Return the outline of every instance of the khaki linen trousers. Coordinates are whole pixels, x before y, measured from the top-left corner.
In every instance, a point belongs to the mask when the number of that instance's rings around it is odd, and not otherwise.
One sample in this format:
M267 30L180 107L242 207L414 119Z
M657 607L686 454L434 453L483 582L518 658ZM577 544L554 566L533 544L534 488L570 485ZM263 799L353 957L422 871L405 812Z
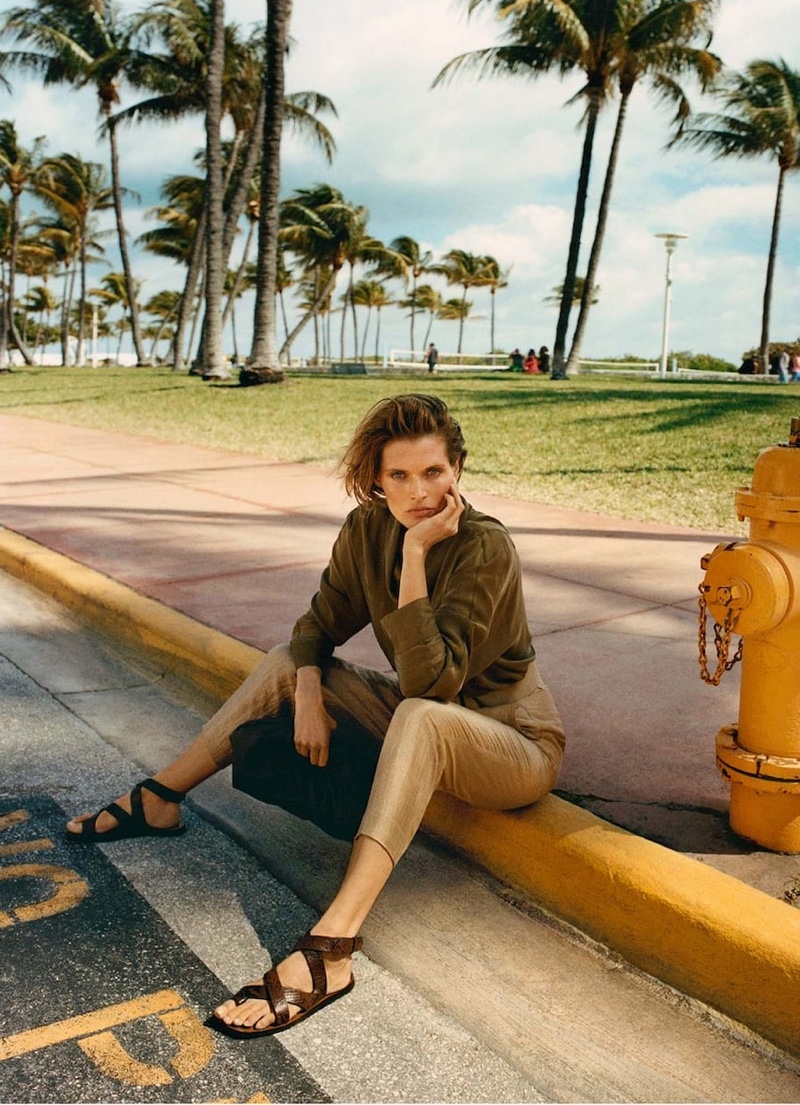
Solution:
M345 711L383 742L370 799L358 832L379 841L396 864L414 837L434 790L441 790L481 809L511 809L531 804L552 789L558 776L564 749L563 728L553 700L533 662L516 690L514 702L476 709L422 698L403 698L395 677L335 659L324 669L323 694L326 706ZM283 703L293 704L296 670L287 645L275 646L201 731L210 753L220 769L232 761L231 734L242 723L276 714Z

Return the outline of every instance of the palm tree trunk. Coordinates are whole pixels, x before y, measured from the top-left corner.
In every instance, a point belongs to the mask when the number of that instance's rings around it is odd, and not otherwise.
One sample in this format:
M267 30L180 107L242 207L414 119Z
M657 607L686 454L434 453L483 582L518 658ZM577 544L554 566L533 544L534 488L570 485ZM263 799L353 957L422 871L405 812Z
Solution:
M26 365L33 365L33 359L23 338L19 333L14 316L15 282L20 231L19 220L19 196L18 192L12 192L12 210L11 214L12 232L10 255L8 272L7 313L8 325L12 338Z
M138 366L143 365L146 361L140 326L137 293L127 247L127 239L124 222L120 180L118 151L116 135L116 125L110 116L107 120L109 140L113 198L119 247L125 283L132 340Z
M185 341L185 333L193 313L195 294L203 269L206 220L205 207L198 216L177 320L173 348L173 369L179 372L186 364ZM189 348L193 348L193 337L189 344Z
M370 325L372 308L368 306L364 330L362 335L360 359L364 363L366 355L366 349L369 327Z
M584 141L575 202L571 235L565 276L553 350L553 365L551 378L562 379L566 376L564 361L567 333L575 286L588 191L594 139L600 107L600 99L595 95L590 98L587 113L586 131Z
M193 306L191 318L191 327L187 350L193 350L195 346L195 340L200 319L200 314L203 301L205 297L205 269L203 268L202 272L200 289L197 301Z
M377 366L379 360L379 346L381 322L381 309L378 307L376 318L376 327L375 350L375 361Z
M86 242L87 228L85 223L81 231L80 262L80 287L78 317L78 339L76 359L76 364L81 365L85 364L86 322L87 276L87 259Z
M623 90L610 151L598 213L595 234L590 253L577 322L566 367L567 373L578 370L580 354L593 296L593 292L606 228L614 180L618 162L619 150L632 88Z
M278 294L285 338L288 337L289 331L285 300L283 289ZM291 352L290 348L287 348L287 360L290 365L291 363Z
M467 290L467 285L464 285L464 291L462 299L462 308L459 319L459 332L457 350L458 354L461 354L462 350L463 331L464 327Z
M490 290L491 299L490 328L490 353L494 355L495 349L495 304L496 288L492 287Z
M434 317L434 312L432 309L429 314L425 337L423 343L423 347L427 349L432 328L432 325Z
M249 360L252 369L268 371L273 379L280 366L277 344L276 284L277 276L281 142L285 95L285 57L288 40L292 6L292 0L267 0L266 49L266 76L267 86L264 116L264 132L260 189L261 195L261 216L259 225L257 274L252 347Z
M353 322L354 336L354 343L353 347L354 353L354 359L358 360L358 325L356 304L354 298L354 264L351 263L350 267L349 290L349 297Z
M73 299L77 267L77 258L75 257L64 273L64 291L60 324L60 332L62 351L62 366L67 367L69 362L70 317Z
M245 269L248 261L252 242L255 230L255 224L251 222L248 231L248 235L242 252L242 256L231 286L230 292L228 296L222 316L223 326L227 323L229 317L233 309L233 305L235 300L238 296Z
M223 378L228 375L223 365L222 352L221 302L224 277L222 251L224 223L223 204L223 179L220 129L222 112L222 82L224 59L224 0L211 0L210 13L211 35L207 68L206 126L206 200L207 214L206 241L206 320L204 330L204 344L205 360L203 378Z
M411 306L410 329L411 353L412 360L415 347L415 324L416 302L416 295L417 281L416 268L412 272L412 287Z
M0 372L11 372L10 358L8 352L8 295L4 290L7 285L5 267L0 260Z
M767 271L763 299L760 347L761 371L765 373L769 371L769 338L771 303L781 217L784 186L787 169L784 165L780 164L770 243Z
M251 181L254 176L263 147L264 116L265 108L265 92L262 88L247 145L234 190L230 197L227 209L223 242L223 249L226 267L232 249L238 223L246 204ZM236 151L233 150L229 167L230 173L235 167Z
M291 333L287 336L280 351L280 356L283 356L312 316L316 313L321 305L332 291L335 286L337 273L334 269L331 276L316 298L314 302L309 308L306 313L295 326Z

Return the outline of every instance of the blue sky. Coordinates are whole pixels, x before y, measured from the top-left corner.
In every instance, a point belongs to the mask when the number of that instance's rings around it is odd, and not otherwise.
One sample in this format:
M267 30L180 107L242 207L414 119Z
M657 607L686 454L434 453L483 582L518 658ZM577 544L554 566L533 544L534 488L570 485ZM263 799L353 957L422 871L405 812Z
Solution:
M295 0L292 27L295 45L288 69L289 90L316 89L333 98L340 116L331 125L339 150L330 168L317 152L290 138L284 146L283 191L326 179L371 211L370 231L385 240L407 233L439 255L453 247L493 255L512 268L509 287L497 295L497 344L505 349L552 343L556 311L542 300L563 277L581 140L578 107L565 107L579 80L460 82L431 91L431 81L446 62L461 52L494 44L498 31L490 12L466 20L465 4L447 0L337 0L337 4ZM678 247L673 266L672 347L713 353L737 362L743 349L757 342L770 227L777 172L771 161L713 161L701 153L665 152L669 117L638 88L633 96L599 277L601 296L590 320L583 353L596 358L632 353L657 358L661 342L665 256L657 231L676 231L689 235ZM74 152L88 159L105 160L105 147L97 142L94 94L44 89L16 78L13 95L0 94L0 116L14 119L23 142L46 133L49 153ZM722 0L712 48L734 69L756 57L783 58L800 69L800 4L795 0L759 0L755 18L753 0ZM156 128L132 127L122 135L122 171L129 186L142 194L140 202L128 201L131 234L155 225L146 215L165 176L192 170L191 155L203 142L201 119ZM788 181L773 309L773 340L792 340L800 335L800 173ZM180 287L182 272L172 265L140 254L135 263L147 297L165 286ZM485 352L489 345L488 292L472 294L475 317L465 325L465 351ZM383 346L408 348L408 322L392 308L383 315ZM600 130L590 203L597 201L614 112L613 106ZM263 17L264 0L227 0L227 19L246 24ZM457 324L436 322L433 336L442 350L455 349ZM250 340L247 301L238 310L240 347ZM310 353L310 331L294 352ZM120 267L109 243L110 267Z

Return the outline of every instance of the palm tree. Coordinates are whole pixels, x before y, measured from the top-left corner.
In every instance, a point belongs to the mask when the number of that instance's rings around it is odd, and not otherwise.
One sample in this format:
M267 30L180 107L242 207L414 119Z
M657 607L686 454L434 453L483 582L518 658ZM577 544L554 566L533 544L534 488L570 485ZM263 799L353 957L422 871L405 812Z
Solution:
M454 249L447 252L439 264L432 266L431 270L444 276L450 285L460 285L463 289L462 302L465 308L458 314L439 315L441 317L460 318L457 352L462 353L463 324L470 311L466 308L466 299L468 291L471 287L484 286L489 282L486 266L487 257L469 253L464 250ZM449 305L457 301L449 300L444 306L450 309Z
M317 364L321 363L321 359L330 360L332 346L330 332L330 324L332 312L332 291L331 270L329 266L316 265L307 269L301 274L297 283L298 287L297 305L302 312L301 325L312 317L314 324L314 360ZM288 357L291 342L298 331L297 325L291 333L286 326L286 339L280 354Z
M461 353L461 341L464 323L470 314L473 304L462 297L463 298L451 298L441 303L437 314L439 319L450 321L458 320L459 324L459 329L458 352Z
M51 289L45 283L31 287L24 297L25 309L29 314L38 315L39 319L34 345L34 354L38 348L41 355L49 339L51 328L50 322L53 312L58 305L58 301Z
M288 252L296 257L306 272L325 272L326 280L314 280L316 295L308 304L306 311L287 338L281 350L282 355L322 304L332 295L339 274L347 261L353 227L359 218L359 210L345 200L341 192L328 184L319 183L312 187L296 189L281 205L281 239Z
M584 276L576 276L573 292L573 306L579 306L583 299L586 282ZM552 306L560 306L563 295L563 284L558 284L553 287L551 295L544 297L543 302ZM591 301L592 305L596 304L599 300L600 286L595 283L591 293Z
M113 201L121 262L127 283L132 335L138 361L143 364L143 352L123 215L121 183L115 121L112 112L119 102L119 82L123 75L128 75L131 52L132 23L122 16L119 4L110 0L36 0L32 5L13 8L7 12L0 28L0 36L14 36L17 42L32 44L36 49L8 51L5 56L8 62L41 74L45 84L69 84L76 88L92 85L96 91L100 115L109 143Z
M686 73L694 74L704 90L717 76L721 67L720 60L705 48L691 45L699 37L708 42L711 36L711 18L720 0L636 0L625 5L624 20L618 29L614 55L615 78L620 92L620 101L597 218L596 230L589 258L578 318L566 367L567 372L577 368L592 300L590 289L594 288L607 221L622 135L630 97L637 84L647 81L658 99L675 104L674 125L680 130L690 113L688 101L676 79Z
M784 60L773 61L760 59L750 63L742 73L732 73L724 81L718 93L726 110L720 114L703 113L696 116L691 125L686 127L675 141L710 151L718 157L728 156L742 158L769 156L777 162L778 176L762 309L760 348L761 371L768 369L770 315L785 182L788 173L800 167L800 72L791 69Z
M105 168L102 164L84 161L76 155L64 154L59 157L46 159L43 163L37 191L47 205L56 211L64 231L72 235L74 243L73 255L78 263L80 275L80 287L78 311L78 363L83 363L85 356L87 284L87 267L91 258L91 251L100 248L94 222L95 213L114 208L113 190L105 185ZM65 306L67 319L71 303L71 296L65 296Z
M117 321L120 342L118 350L118 361L122 341L126 328L126 317L130 317L128 298L128 286L124 273L116 272L106 273L102 278L100 286L90 289L88 294L105 306L106 310L116 307L121 308L121 318ZM140 286L138 281L135 286L137 296Z
M118 114L118 119L154 119L166 121L205 111L206 67L210 41L210 8L207 0L163 0L147 7L133 23L148 45L157 39L163 48L136 57L136 85L149 89L152 94ZM231 251L239 219L245 211L253 181L260 175L267 100L273 86L269 74L267 37L259 27L246 40L235 23L227 23L224 30L225 58L222 79L222 113L233 123L233 140L224 145L224 223L222 251L223 269L229 267ZM337 114L331 100L317 92L304 91L283 96L283 124L317 144L329 161L336 145L320 116ZM183 336L203 267L203 250L206 231L205 210L200 210L198 222L195 251L189 263L182 306L177 325L178 339L176 345L182 356ZM283 66L283 52L279 50L279 65Z
M490 352L495 353L495 301L497 291L507 287L511 268L502 269L496 259L488 255L483 258L484 284L489 287L491 299L490 330Z
M289 330L284 293L295 283L295 275L286 260L286 251L279 239L279 247L277 259L276 286L276 292L279 300L284 331L284 337L288 338ZM286 354L287 362L291 365L291 350L289 346Z
M23 191L35 189L40 163L40 153L45 141L43 137L35 139L32 149L26 150L19 143L15 125L11 120L0 120L0 182L8 188L11 194L10 217L10 235L8 265L7 293L4 300L7 317L7 327L26 364L33 364L33 359L16 325L14 316L15 282L18 265L21 229L20 200Z
M584 136L564 282L553 353L553 377L562 378L568 325L578 264L598 117L612 90L613 55L619 21L624 11L633 0L497 0L466 0L469 12L490 3L495 5L499 17L509 21L503 36L507 44L462 55L452 60L435 79L434 86L464 72L473 72L479 78L503 75L521 76L531 79L555 70L562 76L577 70L585 76L584 84L567 102L584 104Z
M347 240L345 244L345 259L349 266L348 287L345 297L345 303L350 303L353 326L353 355L357 360L359 353L358 328L356 302L353 295L355 266L360 263L367 263L377 267L381 265L385 267L393 263L391 251L379 240L368 233L366 224L370 214L363 205L351 205L351 215ZM341 360L345 355L345 322L346 312L343 311L341 333Z
M385 286L381 281L364 279L357 282L353 287L351 293L352 303L357 306L363 306L367 308L367 318L364 329L361 350L361 360L364 361L369 326L372 310L376 311L377 321L375 343L375 360L379 360L379 353L381 310L393 303Z
M422 345L423 349L428 346L434 318L438 317L443 302L441 293L428 284L417 285L414 295L401 302L400 306L408 309L427 312L428 318L425 336Z
M168 328L177 314L181 298L181 292L171 289L165 289L150 297L143 307L146 314L153 316L156 321L151 328L152 345L149 358L152 363L157 363L157 350L159 342L168 334Z
M416 290L419 277L425 273L431 271L432 255L431 251L422 248L416 240L408 236L398 236L389 245L394 257L387 270L393 275L402 276L406 282L411 284L410 303L410 347L413 355L415 344Z

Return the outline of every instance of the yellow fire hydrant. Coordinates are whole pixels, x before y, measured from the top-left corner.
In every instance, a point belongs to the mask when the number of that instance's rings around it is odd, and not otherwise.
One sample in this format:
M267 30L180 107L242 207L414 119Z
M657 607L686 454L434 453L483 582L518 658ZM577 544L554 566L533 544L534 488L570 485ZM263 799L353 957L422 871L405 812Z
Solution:
M751 488L739 488L735 497L738 517L750 519L749 539L718 546L700 561L706 575L700 586L701 629L700 636L701 674L705 681L717 685L725 671L741 657L741 682L738 725L724 727L716 737L717 766L731 785L730 824L734 832L770 850L787 853L800 853L800 420L792 419L789 442L765 448L756 459ZM716 672L709 672L705 652L706 610L715 618ZM732 634L742 637L737 653L729 659Z

